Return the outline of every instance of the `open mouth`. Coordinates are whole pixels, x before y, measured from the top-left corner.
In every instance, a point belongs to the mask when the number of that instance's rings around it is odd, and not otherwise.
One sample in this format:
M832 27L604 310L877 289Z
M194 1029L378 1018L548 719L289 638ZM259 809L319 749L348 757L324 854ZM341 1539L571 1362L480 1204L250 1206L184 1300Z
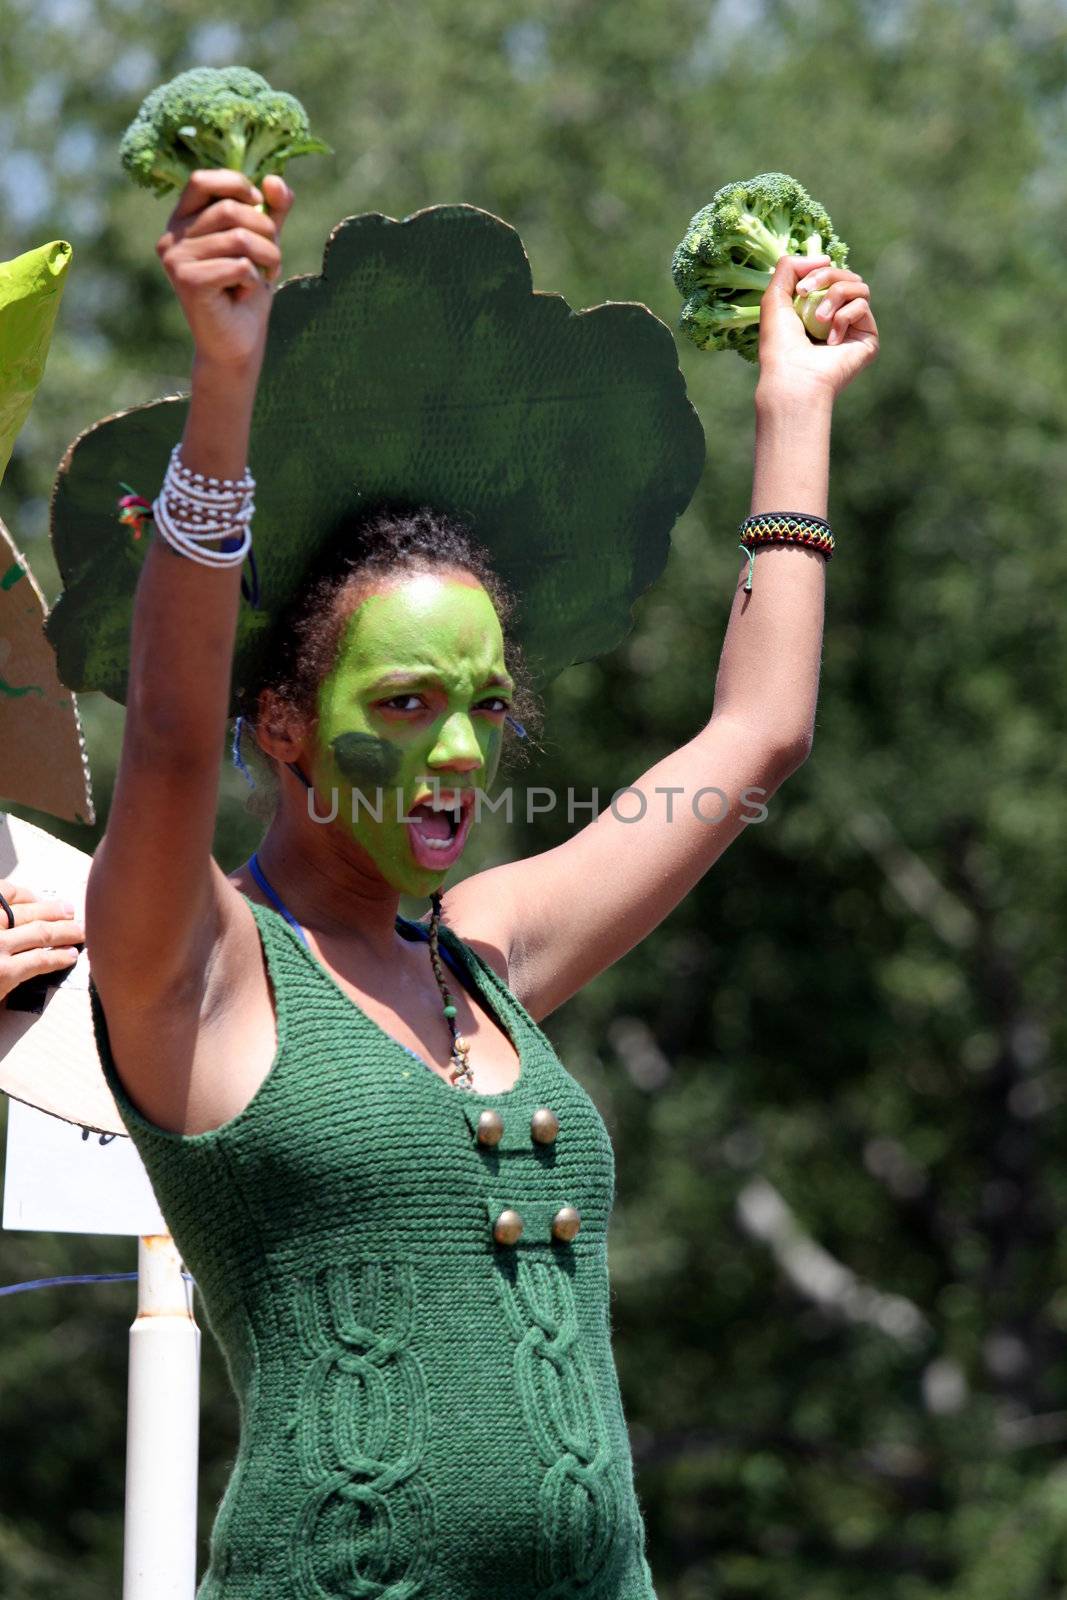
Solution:
M427 796L413 803L408 811L410 836L412 852L418 864L438 871L452 864L462 852L473 817L474 794L469 791L461 794L443 794L439 797Z

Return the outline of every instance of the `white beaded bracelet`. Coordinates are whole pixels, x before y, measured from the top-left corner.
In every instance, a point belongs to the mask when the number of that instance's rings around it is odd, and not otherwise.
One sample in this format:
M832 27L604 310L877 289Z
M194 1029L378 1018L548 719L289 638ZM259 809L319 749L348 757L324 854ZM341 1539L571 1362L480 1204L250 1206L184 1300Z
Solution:
M154 504L153 511L155 526L166 542L178 553L199 564L211 567L242 566L252 545L252 533L250 524L251 508L230 523L201 527L178 524L172 521L162 494ZM239 540L233 549L213 548L209 542L222 538L235 538ZM244 530L237 534L242 523Z
M230 497L252 491L255 486L254 480L247 470L242 478L234 480L219 479L193 472L183 464L180 454L180 446L176 445L171 454L168 474L175 486L179 487L190 497L212 503Z
M217 568L243 565L252 545L251 521L254 511L254 480L249 472L237 480L218 479L191 472L181 461L180 446L175 445L163 484L153 507L154 524L161 536L177 553L201 565ZM230 549L213 548L211 542L220 538L237 543Z

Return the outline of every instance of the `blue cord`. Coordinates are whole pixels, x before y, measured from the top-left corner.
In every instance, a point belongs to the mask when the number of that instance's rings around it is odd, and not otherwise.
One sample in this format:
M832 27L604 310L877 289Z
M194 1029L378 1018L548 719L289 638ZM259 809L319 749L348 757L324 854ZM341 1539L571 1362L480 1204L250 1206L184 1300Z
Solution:
M250 547L247 558L248 573L242 572L241 591L244 598L253 610L259 610L261 595L259 576L253 552ZM220 551L231 551L239 546L241 540L239 536L229 536L220 540L219 547Z
M0 1286L0 1296L8 1296L47 1287L80 1284L137 1280L139 1274L135 1272L119 1273L87 1274L59 1276L26 1281L10 1285ZM182 1276L188 1282L195 1281L188 1272L183 1271Z
M304 930L266 878L258 861L258 852L254 852L249 860L249 870L258 887L288 924L292 927L305 946L310 950L310 945ZM442 946L440 953L445 962L469 991L479 998L478 990L453 953ZM398 915L397 920L398 929L404 937L420 939L429 942L429 931L419 923ZM407 1053L425 1065L420 1056L405 1045L400 1045ZM401 925L410 931L404 935Z
M238 716L235 720L234 731L231 749L231 756L233 764L242 774L250 788L255 788L255 782L243 758L241 750L241 744L244 728L244 716Z
M258 852L253 852L249 862L249 869L254 880L261 891L297 934L304 944L310 948L306 934L301 926L269 883L262 871L258 859Z

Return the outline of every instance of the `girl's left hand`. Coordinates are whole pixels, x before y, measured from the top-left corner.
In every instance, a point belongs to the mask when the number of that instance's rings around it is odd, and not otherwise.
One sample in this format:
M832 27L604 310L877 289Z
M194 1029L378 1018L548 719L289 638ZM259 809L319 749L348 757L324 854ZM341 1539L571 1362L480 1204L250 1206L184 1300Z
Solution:
M761 303L760 336L760 389L790 392L828 392L833 399L878 353L879 335L870 304L870 287L852 270L834 266L827 257L812 257L785 256L780 259ZM829 290L818 309L817 320L830 328L825 343L810 339L792 301L799 290Z
M31 891L0 879L0 892L9 905L13 922L8 926L8 918L0 906L0 1007L14 988L29 978L71 970L78 958L78 946L85 941L84 927L73 906L54 900L41 900Z

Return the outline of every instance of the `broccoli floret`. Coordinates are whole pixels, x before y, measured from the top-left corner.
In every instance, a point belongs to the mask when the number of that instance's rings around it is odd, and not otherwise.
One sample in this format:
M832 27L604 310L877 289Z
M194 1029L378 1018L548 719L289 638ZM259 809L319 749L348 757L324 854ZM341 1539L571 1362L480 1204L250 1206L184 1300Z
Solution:
M757 362L760 299L782 254L828 255L837 266L845 265L848 247L835 235L829 215L794 178L782 173L764 173L746 181L727 184L693 218L671 261L674 283L685 300L679 325L701 349L734 349L748 361ZM814 320L814 312L826 291L797 297L794 303L810 336L825 340L829 327Z
M329 147L310 135L306 112L296 97L274 90L260 74L242 67L192 69L150 92L122 139L121 157L124 168L137 183L161 195L183 187L193 171L204 168L230 168L242 172L257 185L269 174L281 174L290 159L304 154L329 153Z

